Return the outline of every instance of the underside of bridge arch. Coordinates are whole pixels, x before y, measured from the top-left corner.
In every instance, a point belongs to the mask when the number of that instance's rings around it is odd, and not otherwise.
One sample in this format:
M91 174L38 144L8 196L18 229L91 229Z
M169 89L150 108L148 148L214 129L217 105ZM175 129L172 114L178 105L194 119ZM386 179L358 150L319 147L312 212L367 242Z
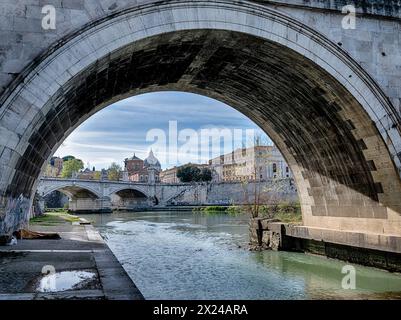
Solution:
M122 189L124 190L117 191L115 194L120 197L123 198L147 198L147 197L143 192L133 189Z
M82 186L70 185L66 186L62 186L51 190L41 195L42 197L50 194L55 191L59 191L68 197L68 211L75 213L88 213L107 212L111 212L110 198L106 197L100 197L93 191L89 189Z
M134 210L146 208L150 206L150 202L147 196L143 192L133 189L124 189L114 193L111 197L111 204L113 209Z
M386 145L370 117L352 95L335 79L315 63L294 51L279 44L242 33L219 30L187 30L153 36L127 45L97 60L73 77L48 100L44 110L48 110L46 114L38 114L30 125L35 128L29 139L29 144L15 167L15 172L5 192L5 197L29 196L44 162L73 129L98 110L122 98L142 93L163 90L177 90L202 94L227 103L247 116L265 130L278 146L289 164L295 176L303 213L303 220L305 225L350 230L357 230L399 234L401 230L401 218L400 180Z
M93 192L89 190L82 187L76 186L66 186L53 190L54 191L58 191L64 194L69 198L74 200L77 199L98 199L99 197Z

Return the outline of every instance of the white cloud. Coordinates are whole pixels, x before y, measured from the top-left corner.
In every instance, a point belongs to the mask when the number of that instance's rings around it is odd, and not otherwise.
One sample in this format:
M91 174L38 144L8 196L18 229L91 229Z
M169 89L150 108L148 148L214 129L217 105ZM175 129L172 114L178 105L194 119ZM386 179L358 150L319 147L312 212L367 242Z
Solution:
M62 156L70 154L82 159L86 165L87 161L98 168L108 167L111 162L122 164L124 158L132 156L135 152L140 158L145 158L152 142L146 142L146 132L153 128L159 128L167 132L169 121L174 120L178 122L178 130L189 128L199 132L202 128L235 129L256 129L257 133L263 131L243 115L227 105L212 99L198 95L175 92L160 92L136 96L120 101L98 112L77 128L64 142L57 151L56 155ZM155 155L160 158L163 167L192 162L205 162L209 159L198 148L206 148L208 143L199 141L197 147L195 142L188 145L190 151L186 153L177 152L178 163L167 163L168 155L165 151ZM243 143L237 137L234 141L234 146L239 146ZM221 151L213 149L213 155Z

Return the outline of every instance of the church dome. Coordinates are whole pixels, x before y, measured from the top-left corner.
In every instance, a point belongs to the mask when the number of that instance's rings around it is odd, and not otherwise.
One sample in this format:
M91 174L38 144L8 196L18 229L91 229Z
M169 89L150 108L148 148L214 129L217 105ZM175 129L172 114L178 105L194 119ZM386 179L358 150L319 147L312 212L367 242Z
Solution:
M134 154L133 157L128 160L142 160L136 156L134 152Z
M154 155L152 149L149 153L148 157L144 160L144 167L148 168L151 167L156 169L161 170L161 166L159 161Z

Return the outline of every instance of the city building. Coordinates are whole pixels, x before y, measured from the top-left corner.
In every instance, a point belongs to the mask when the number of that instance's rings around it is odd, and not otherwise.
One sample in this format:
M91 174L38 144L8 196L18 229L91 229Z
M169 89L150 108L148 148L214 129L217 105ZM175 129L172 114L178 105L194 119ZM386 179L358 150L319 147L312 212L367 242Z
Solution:
M213 175L213 181L219 182L240 181L252 181L259 180L261 181L274 178L289 178L293 176L285 160L279 151L277 147L273 145L274 146L256 146L248 148L239 148L230 153L209 160L209 164Z
M148 156L145 160L139 158L134 154L133 158L128 158L123 161L125 166L124 171L122 174L123 180L126 180L136 182L147 182L151 183L156 182L160 182L160 178L161 166L159 161L154 155L152 149Z
M101 172L100 171L96 171L94 167L93 168L92 170L88 168L77 173L76 177L77 179L88 180L100 180L101 176Z
M141 170L142 168L143 170L144 162L143 160L139 158L134 154L135 155L131 158L126 158L124 162L125 166L125 170L130 174Z
M179 168L180 167L175 166L172 168L166 169L160 172L160 181L164 183L176 183L180 182L178 177L177 176L177 172Z
M62 158L56 157L52 157L49 162L46 168L44 175L46 177L59 177L61 174L63 168L63 164L64 160Z

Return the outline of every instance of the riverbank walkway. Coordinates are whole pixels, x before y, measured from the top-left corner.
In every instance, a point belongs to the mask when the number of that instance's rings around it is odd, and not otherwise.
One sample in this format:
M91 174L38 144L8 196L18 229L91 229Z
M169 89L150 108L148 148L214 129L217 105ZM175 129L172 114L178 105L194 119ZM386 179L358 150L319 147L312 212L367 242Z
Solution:
M31 225L29 230L41 232L57 232L62 238L58 240L46 240L42 239L28 240L18 240L18 244L11 246L0 246L0 300L70 299L109 300L143 300L142 294L132 281L93 225L77 222L63 221L46 225ZM45 276L49 272L52 276Z

